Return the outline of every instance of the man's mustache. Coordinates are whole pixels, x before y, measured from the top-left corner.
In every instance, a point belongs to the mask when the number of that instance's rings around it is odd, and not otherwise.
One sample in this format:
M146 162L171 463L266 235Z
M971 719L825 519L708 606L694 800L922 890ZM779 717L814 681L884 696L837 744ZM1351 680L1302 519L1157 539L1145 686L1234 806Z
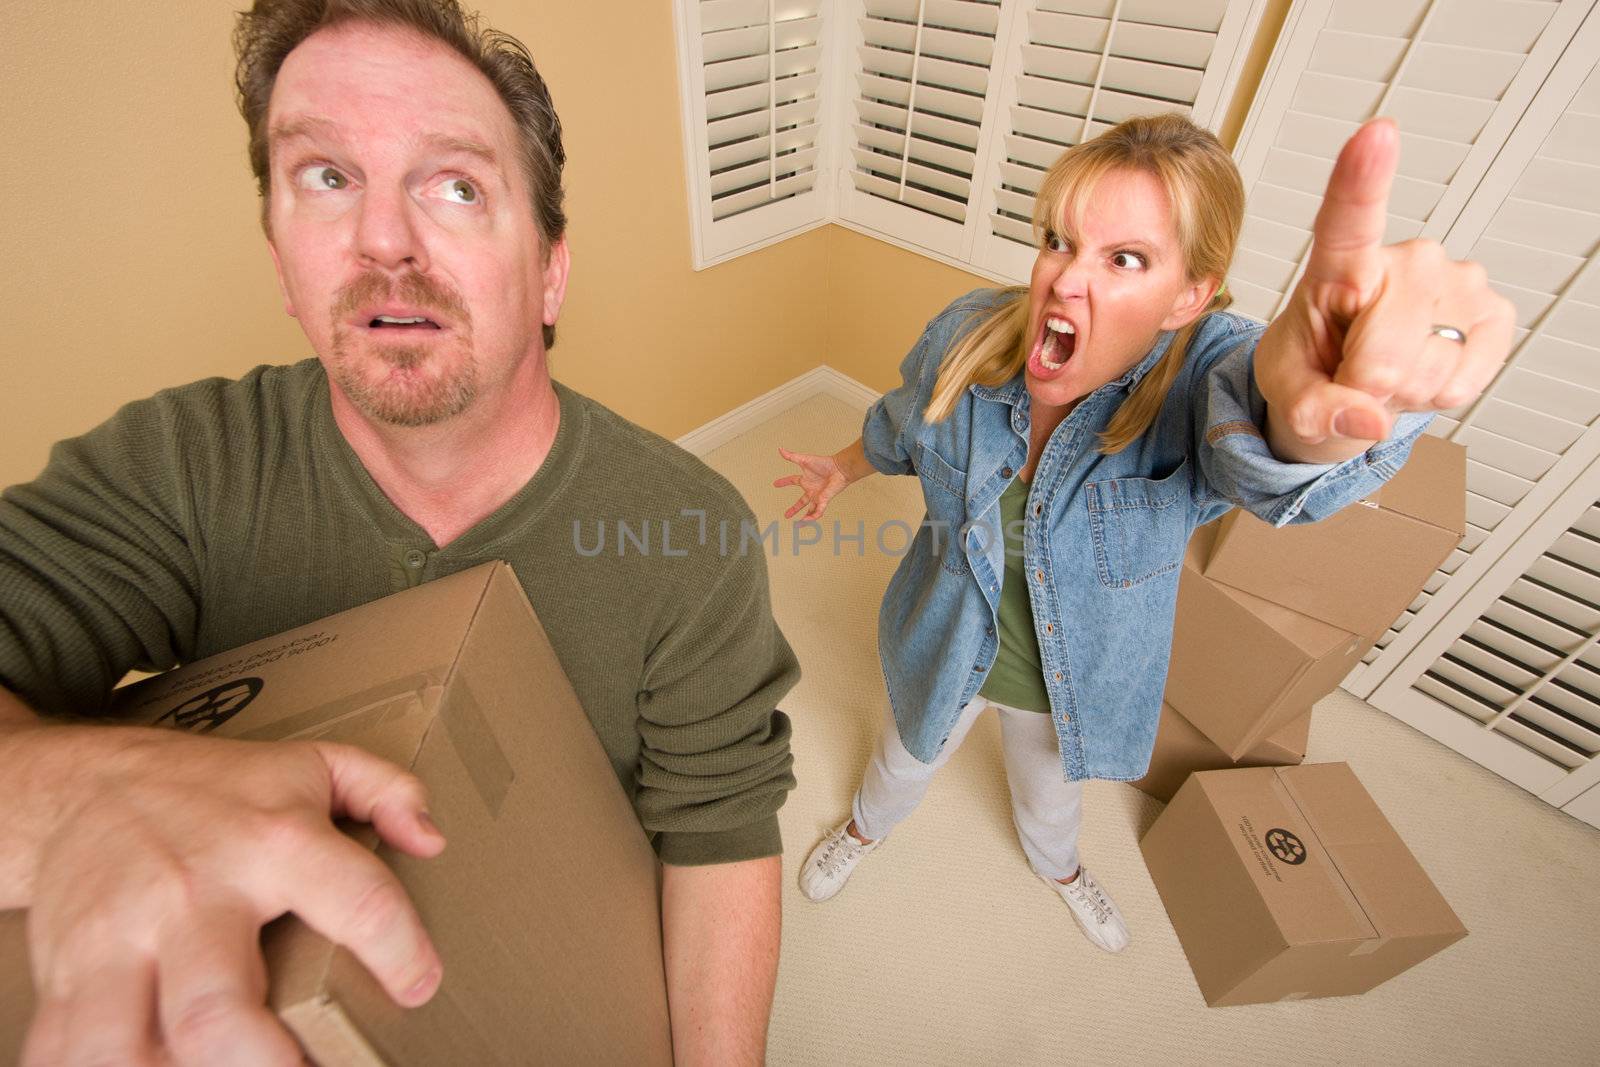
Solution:
M395 301L423 313L433 311L463 328L470 327L470 314L460 296L445 283L413 271L396 277L373 269L366 272L339 290L334 303L334 321L341 321L364 306L379 301Z

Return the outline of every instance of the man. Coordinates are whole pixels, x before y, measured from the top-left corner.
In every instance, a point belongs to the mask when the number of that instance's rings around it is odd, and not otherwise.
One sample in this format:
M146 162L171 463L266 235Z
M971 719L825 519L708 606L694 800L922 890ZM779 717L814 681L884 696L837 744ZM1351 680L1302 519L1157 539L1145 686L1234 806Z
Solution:
M288 312L298 319L319 358L178 388L129 406L87 436L59 444L42 476L0 500L0 781L12 809L0 829L0 908L26 907L39 1002L25 1063L299 1063L298 1047L266 1009L257 930L288 911L349 948L403 1006L430 999L444 967L393 875L332 828L333 815L369 820L388 843L416 856L436 855L445 839L427 816L424 784L367 753L327 743L256 745L140 728L59 724L38 715L96 712L127 668L166 669L493 558L511 561L663 862L663 933L675 1052L682 1063L760 1061L780 940L777 810L793 783L786 716L774 709L799 670L771 614L761 553L727 552L703 530L750 519L735 490L696 460L550 379L547 361L570 267L561 204L561 131L542 81L520 43L479 29L449 0L260 0L240 19L238 85L267 236ZM653 553L576 550L619 520L657 533ZM622 362L649 340L622 324L617 348L597 357Z

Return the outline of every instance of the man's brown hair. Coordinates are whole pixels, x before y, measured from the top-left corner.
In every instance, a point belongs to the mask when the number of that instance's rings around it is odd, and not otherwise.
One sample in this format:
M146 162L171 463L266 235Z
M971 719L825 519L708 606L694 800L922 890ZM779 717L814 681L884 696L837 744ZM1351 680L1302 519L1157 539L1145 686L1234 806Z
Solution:
M525 46L513 36L481 25L477 15L464 12L457 0L256 0L250 11L240 14L233 37L237 61L235 81L239 108L249 130L249 159L262 200L262 225L267 224L270 187L270 171L267 117L270 98L280 68L291 51L318 30L345 23L361 23L404 30L445 44L484 74L507 107L518 130L522 165L529 185L536 223L547 246L563 237L566 227L561 174L565 161L560 124L545 83ZM544 326L546 347L554 343L554 328Z

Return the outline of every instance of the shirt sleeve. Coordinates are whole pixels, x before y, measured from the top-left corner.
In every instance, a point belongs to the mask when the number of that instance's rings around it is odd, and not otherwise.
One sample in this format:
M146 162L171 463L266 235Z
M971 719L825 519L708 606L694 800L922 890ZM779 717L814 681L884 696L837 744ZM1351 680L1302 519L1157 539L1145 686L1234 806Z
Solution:
M923 381L925 365L933 346L929 327L900 363L901 384L883 396L869 408L864 418L861 438L866 459L879 472L889 475L907 475L913 470L907 429L926 407L927 399Z
M799 664L772 614L764 556L759 550L731 555L700 603L663 640L647 662L638 709L642 744L635 807L663 862L679 865L726 863L780 854L782 847L776 813L793 787L790 720L776 705L799 679Z
M129 669L163 670L176 664L192 642L196 621L197 567L188 535L192 511L186 487L177 404L165 394L125 406L113 418L83 436L58 443L40 477L0 493L0 682L39 712L53 714L102 712L113 688Z
M1306 464L1281 461L1273 453L1266 439L1267 407L1254 378L1253 359L1263 328L1253 324L1244 328L1218 331L1194 357L1198 371L1195 388L1194 453L1199 459L1198 489L1201 524L1238 505L1274 526L1314 522L1328 517L1352 503L1370 495L1402 469L1415 440L1432 421L1432 413L1406 413L1397 418L1391 436L1361 454L1337 464Z

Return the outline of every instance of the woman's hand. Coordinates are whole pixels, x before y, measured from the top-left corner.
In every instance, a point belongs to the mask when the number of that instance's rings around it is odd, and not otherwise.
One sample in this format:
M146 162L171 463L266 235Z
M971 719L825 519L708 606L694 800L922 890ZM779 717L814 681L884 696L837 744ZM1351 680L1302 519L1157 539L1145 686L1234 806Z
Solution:
M1368 121L1345 145L1332 172L1313 230L1313 244L1304 273L1287 306L1262 337L1255 358L1256 381L1268 405L1269 444L1281 460L1330 463L1350 458L1391 434L1396 414L1454 409L1478 397L1495 377L1510 352L1514 321L1513 305L1490 288L1485 270L1477 263L1452 261L1438 243L1424 239L1383 246L1389 192L1399 158L1399 132L1391 120Z
M797 453L779 447L780 456L800 467L800 473L779 478L772 483L774 487L797 485L801 491L801 498L785 512L785 518L792 518L804 510L803 520L820 519L829 501L853 480L841 464L837 456L827 456Z

